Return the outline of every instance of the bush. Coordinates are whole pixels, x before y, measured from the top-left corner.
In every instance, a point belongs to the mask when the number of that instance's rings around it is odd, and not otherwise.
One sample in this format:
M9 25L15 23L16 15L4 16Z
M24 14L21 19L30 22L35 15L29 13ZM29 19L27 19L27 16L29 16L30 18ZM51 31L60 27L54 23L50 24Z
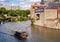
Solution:
M23 21L27 21L28 19L28 17L24 17L23 20Z
M17 21L23 21L23 17L21 17L17 19L19 20Z
M35 19L33 18L31 18L31 23L32 25L35 21Z
M18 20L18 18L16 18L15 21L16 23Z
M18 18L18 21L27 21L28 19L28 17L22 17Z

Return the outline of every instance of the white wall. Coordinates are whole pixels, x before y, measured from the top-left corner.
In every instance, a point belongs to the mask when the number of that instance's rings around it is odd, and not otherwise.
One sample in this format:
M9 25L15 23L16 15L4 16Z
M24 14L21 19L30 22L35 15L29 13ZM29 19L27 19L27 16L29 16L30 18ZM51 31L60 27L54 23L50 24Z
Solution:
M53 28L57 28L58 26L57 27L57 22L58 22L56 18L57 18L57 10L55 9L45 9L45 26L48 27Z

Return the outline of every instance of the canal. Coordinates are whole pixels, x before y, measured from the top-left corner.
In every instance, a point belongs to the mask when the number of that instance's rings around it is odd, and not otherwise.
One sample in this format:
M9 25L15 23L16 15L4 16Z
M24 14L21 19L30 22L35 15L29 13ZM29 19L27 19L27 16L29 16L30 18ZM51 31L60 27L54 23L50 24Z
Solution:
M4 24L0 24L0 42L60 42L60 30L52 29L50 29L38 26L31 26L30 23L31 25L30 21L27 21L23 22L9 22ZM26 40L20 40L15 37L14 36L13 30L17 30L15 29L20 30L26 30L28 34L28 36Z

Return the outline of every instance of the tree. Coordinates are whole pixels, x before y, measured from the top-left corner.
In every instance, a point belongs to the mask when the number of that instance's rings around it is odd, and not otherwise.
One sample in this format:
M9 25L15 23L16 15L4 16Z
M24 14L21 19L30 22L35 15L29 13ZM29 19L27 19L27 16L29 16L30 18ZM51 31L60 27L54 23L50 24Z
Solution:
M30 14L30 10L21 10L20 13L21 16L28 16L26 15Z
M16 11L14 10L8 10L8 16L17 16Z
M17 15L20 15L20 11L22 10L17 9L16 12Z
M6 8L2 7L1 9L0 7L0 14L5 14L6 12Z
M26 10L26 14L30 14L30 10Z
M18 15L22 16L25 16L25 11L24 10L20 10L20 14Z

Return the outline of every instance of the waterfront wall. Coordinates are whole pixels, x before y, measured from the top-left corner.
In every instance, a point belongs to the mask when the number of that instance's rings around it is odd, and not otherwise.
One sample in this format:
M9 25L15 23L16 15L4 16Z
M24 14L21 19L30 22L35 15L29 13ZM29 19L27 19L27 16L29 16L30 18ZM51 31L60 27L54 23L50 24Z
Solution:
M35 20L34 26L35 25L44 26L44 20L45 16L44 12L42 13L40 13L40 20Z
M45 10L41 12L35 12L37 8L39 10L39 7L40 7L40 9L41 9L41 7L44 7L45 5L42 5L42 4L33 4L33 5L32 4L30 9L30 16L31 18L35 18L35 22L34 22L34 25L44 26L44 27L55 28L55 29L60 29L60 7L58 7L58 9L47 9L45 8L45 9L43 8ZM39 14L39 16L36 15ZM39 18L39 20L37 20ZM37 18L37 17L39 17ZM41 11L41 10L40 10Z
M60 16L60 12L58 15L57 13L57 9L45 9L43 13L40 14L40 20L37 21L33 24L46 27L51 28L60 29L60 18L59 20Z
M57 16L57 9L45 9L45 17L44 26L47 27L54 28L58 28L57 21L58 23Z

